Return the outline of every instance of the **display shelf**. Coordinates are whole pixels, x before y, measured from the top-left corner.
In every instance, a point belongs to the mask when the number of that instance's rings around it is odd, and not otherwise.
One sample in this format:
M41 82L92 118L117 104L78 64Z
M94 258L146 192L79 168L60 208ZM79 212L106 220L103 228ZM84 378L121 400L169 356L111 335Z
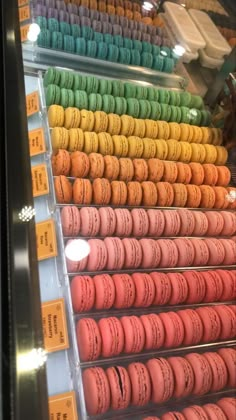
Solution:
M32 67L38 69L42 66L53 66L71 70L71 69L89 74L95 74L101 77L107 77L109 73L109 78L121 78L124 80L131 80L153 84L168 88L184 89L187 85L187 80L180 76L156 71L146 68L131 66L126 66L121 64L104 61L82 56L78 56L61 51L57 51L36 46L32 44L23 44L23 58L25 67L28 68Z

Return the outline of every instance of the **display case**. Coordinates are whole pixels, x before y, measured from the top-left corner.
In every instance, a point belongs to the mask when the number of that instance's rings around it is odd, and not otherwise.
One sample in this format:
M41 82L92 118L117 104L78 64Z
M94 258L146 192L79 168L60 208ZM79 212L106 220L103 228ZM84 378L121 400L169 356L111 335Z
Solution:
M31 418L37 411L39 419L47 419L48 405L50 420L105 419L177 419L210 418L214 415L231 420L236 408L235 390L236 282L236 192L227 163L228 152L224 146L222 130L213 126L211 112L200 95L189 94L186 78L177 72L178 51L171 43L165 30L154 24L159 16L145 17L139 3L118 1L63 2L51 0L19 4L22 55L15 55L19 89L16 100L17 124L10 129L18 130L19 156L16 147L9 161L21 167L19 179L28 194L23 195L15 177L10 179L15 198L21 196L22 205L17 206L21 241L25 236L25 267L28 271L28 281L25 289L15 288L15 297L23 308L30 308L30 319L25 323L36 342L28 344L29 350L18 353L18 372L34 372L35 387L25 378L24 400L33 394L35 399L21 413L16 406L16 418ZM106 60L98 54L100 44L111 52L117 51L121 60ZM26 99L26 113L19 121L19 111ZM56 40L63 39L63 48L55 47ZM22 332L19 343L28 341ZM82 54L80 48L86 44L86 54ZM17 276L13 287L22 283ZM17 141L10 136L9 146ZM129 56L139 60L126 62ZM26 136L26 117L29 132Z

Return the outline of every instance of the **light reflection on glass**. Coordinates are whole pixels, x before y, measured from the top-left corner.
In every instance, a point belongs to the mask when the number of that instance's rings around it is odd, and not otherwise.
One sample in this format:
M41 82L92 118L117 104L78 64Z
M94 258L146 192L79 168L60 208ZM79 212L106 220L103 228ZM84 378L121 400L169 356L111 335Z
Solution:
M68 259L72 261L76 261L76 262L80 261L88 256L90 252L90 247L88 242L82 239L74 239L76 240L69 241L66 245L65 250L65 254Z
M17 356L17 370L22 373L27 372L38 369L44 365L47 359L47 355L45 350L42 348L35 348L30 351L25 353L22 353Z
M236 200L236 192L235 190L231 190L230 189L229 194L226 195L226 198L230 203L234 203Z
M148 11L149 11L154 7L153 4L147 1L144 1L143 6L144 9Z
M173 52L178 56L183 56L186 51L186 49L182 46L178 44L177 43L173 49Z
M39 25L36 23L32 23L29 28L29 30L27 36L28 40L32 42L36 42L39 34L41 30Z
M36 213L35 209L31 206L27 206L23 207L21 211L20 211L18 215L19 219L23 222L28 222L34 217Z

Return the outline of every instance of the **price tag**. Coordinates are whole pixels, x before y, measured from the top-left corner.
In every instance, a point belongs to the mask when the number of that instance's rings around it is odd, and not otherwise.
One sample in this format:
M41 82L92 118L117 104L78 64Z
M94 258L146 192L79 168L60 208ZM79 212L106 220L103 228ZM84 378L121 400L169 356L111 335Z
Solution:
M67 327L65 309L64 299L60 299L52 301L46 302L42 304L42 315L43 327L44 343L45 349L49 352L53 352L63 350L68 348L69 346L68 334Z
M28 5L25 6L20 8L19 9L19 21L22 22L30 19L30 9Z
M28 4L28 0L18 0L18 7L21 7L27 4Z
M36 197L48 194L49 192L49 187L47 169L46 164L41 164L39 165L33 166L31 169L32 176L33 196Z
M26 98L26 105L27 115L28 117L38 112L39 112L40 108L39 103L39 96L37 91L36 91L32 93L27 95Z
M37 247L37 251L38 259L39 261L57 256L57 246L55 228L54 220L50 219L49 220L42 222L36 224L36 231Z
M73 392L67 392L69 393L60 394L53 396L49 398L49 414L50 420L58 420L58 419L62 420L66 419L67 420L78 420L77 409L76 404L75 393Z
M20 27L21 42L24 42L28 40L27 35L29 31L30 24L26 24L28 25L24 25Z
M45 141L44 132L42 128L37 128L39 129L31 130L29 133L29 140L30 156L33 156L41 154L45 152L46 150L46 146Z

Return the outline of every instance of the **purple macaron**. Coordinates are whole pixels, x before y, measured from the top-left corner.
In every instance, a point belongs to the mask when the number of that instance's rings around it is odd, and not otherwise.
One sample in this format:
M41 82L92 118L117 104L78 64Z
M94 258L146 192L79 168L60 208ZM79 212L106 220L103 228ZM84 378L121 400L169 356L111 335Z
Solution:
M80 18L79 16L74 14L70 14L69 17L70 23L71 25L76 24L80 25Z
M47 15L48 19L53 18L58 20L58 14L59 14L57 9L53 8L48 8L47 13Z
M120 22L120 17L117 15L112 14L109 16L109 20L112 25L119 24Z
M82 16L80 19L81 23L82 26L86 26L91 27L91 22L90 18L86 16Z
M56 2L56 7L59 11L60 10L66 11L66 3L65 5L64 1L58 0Z
M69 23L69 13L64 11L65 10L60 10L59 13L59 21L63 21L64 22Z
M92 23L92 27L95 32L97 32L101 33L102 31L102 22L101 22L98 20L93 20Z
M81 17L83 16L88 17L90 16L89 9L87 7L83 6L79 6L79 16Z

